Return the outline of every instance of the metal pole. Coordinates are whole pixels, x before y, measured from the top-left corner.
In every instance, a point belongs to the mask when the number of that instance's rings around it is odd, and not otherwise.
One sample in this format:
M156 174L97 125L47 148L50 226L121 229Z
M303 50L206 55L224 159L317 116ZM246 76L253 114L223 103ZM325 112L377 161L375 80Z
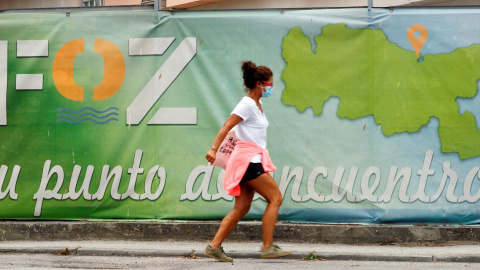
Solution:
M371 10L373 6L373 0L368 0L368 11L372 11Z
M154 9L155 11L159 11L160 9L159 1L161 0L154 0Z

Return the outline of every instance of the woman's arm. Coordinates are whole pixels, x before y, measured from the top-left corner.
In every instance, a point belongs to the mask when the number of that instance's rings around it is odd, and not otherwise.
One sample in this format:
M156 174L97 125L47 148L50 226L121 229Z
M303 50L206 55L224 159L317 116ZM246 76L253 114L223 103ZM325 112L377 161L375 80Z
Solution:
M243 120L240 116L233 114L231 114L227 119L222 127L217 134L212 144L211 148L208 152L206 156L207 161L212 164L213 164L216 158L216 153L218 149L230 130Z

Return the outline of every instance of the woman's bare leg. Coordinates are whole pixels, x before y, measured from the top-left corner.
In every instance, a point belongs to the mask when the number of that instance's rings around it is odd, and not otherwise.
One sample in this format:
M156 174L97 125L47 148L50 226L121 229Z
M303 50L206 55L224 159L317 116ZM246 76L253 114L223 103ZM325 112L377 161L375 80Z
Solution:
M251 188L265 198L268 204L266 208L262 219L263 229L263 249L267 249L273 242L274 230L278 215L278 212L283 200L281 193L276 183L269 173L264 173L255 179L250 181L246 182Z
M241 190L241 194L235 198L235 204L233 209L226 215L222 221L220 226L215 236L209 246L216 249L226 238L235 227L243 216L245 216L249 211L254 194L254 190L248 185L243 183L240 184Z

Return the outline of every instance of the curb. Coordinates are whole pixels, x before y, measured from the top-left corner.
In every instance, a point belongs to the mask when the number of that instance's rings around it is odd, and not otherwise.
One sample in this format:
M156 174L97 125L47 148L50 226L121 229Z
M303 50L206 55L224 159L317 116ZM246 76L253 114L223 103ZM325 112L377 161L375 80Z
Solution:
M30 240L41 241L64 240L133 240L156 241L209 241L219 227L219 221L205 222L192 221L174 222L147 221L143 222L89 221L0 221L0 241L9 241ZM308 224L278 223L275 230L275 241L298 243L347 244L377 244L410 243L416 244L427 243L480 243L480 227L474 226L454 226L436 225L426 226L404 225L363 225L341 224ZM240 222L227 239L234 241L258 241L262 239L262 227L261 222Z

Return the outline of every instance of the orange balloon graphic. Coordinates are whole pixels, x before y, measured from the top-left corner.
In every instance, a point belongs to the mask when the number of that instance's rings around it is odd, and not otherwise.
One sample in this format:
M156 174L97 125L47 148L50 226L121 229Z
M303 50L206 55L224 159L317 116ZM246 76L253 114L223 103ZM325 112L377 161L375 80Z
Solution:
M52 72L54 83L58 91L65 97L72 100L77 101L84 101L84 89L76 84L74 80L73 73L74 61L76 56L84 51L84 39L78 39L69 42L60 48L60 49L55 57L53 64Z
M76 101L84 101L84 88L75 83L73 74L74 70L74 61L76 56L84 51L84 39L78 39L69 42L60 49L55 57L53 64L52 72L54 83L57 89L62 95L68 99ZM101 39L94 39L94 51L102 55L104 59L104 74L102 83L94 88L93 97L94 101L104 100L112 96L119 90L123 83L125 76L125 63L122 53L116 45L109 41Z
M106 99L112 96L119 90L123 83L125 76L125 64L124 59L121 52L117 46L111 42L106 40L100 39L94 39L94 51L102 55L104 59L104 79L102 83L96 87L94 87L93 99L96 101Z
M407 33L407 37L409 40L416 53L418 59L419 53L421 49L426 41L428 37L428 32L426 28L422 25L418 24L414 25L413 25L408 29ZM419 37L415 37L415 34L417 31L421 33Z

